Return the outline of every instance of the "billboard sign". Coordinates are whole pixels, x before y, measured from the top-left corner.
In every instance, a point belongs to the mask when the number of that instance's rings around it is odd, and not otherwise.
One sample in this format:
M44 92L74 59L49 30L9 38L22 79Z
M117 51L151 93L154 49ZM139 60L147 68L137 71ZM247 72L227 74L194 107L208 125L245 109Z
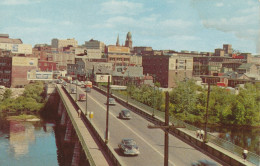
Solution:
M27 74L27 80L52 80L53 78L53 72L46 72L32 71L28 71Z
M110 76L110 83L112 79L112 76L111 75L95 75L95 82L108 82L108 77Z
M38 58L24 57L13 57L12 60L12 66L37 66L38 64Z

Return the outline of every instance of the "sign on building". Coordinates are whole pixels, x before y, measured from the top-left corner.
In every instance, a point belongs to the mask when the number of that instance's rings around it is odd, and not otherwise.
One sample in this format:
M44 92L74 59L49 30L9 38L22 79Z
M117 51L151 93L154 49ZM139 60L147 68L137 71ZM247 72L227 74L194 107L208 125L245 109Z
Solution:
M112 79L112 76L111 75L95 75L95 82L108 82L108 77L110 76L110 83Z
M32 71L28 71L27 74L27 80L52 80L53 78L53 72L46 72Z

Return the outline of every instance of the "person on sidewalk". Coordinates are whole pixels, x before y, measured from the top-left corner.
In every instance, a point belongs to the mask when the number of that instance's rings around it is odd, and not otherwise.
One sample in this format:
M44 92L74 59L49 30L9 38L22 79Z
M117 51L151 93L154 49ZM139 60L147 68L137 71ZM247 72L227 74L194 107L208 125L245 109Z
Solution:
M201 130L200 133L200 139L202 139L203 141L204 137L204 133L205 135L204 130Z
M200 130L196 130L196 138L200 137Z
M243 156L244 162L245 162L247 157L248 151L247 149L244 149L242 154Z

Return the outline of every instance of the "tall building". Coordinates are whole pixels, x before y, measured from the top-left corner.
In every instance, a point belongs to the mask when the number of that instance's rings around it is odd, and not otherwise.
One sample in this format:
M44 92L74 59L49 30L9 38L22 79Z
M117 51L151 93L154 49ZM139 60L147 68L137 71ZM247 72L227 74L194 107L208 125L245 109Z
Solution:
M216 49L215 50L215 56L218 56L223 57L224 55L225 54L223 49L219 48L218 48Z
M104 54L105 48L105 44L103 42L96 40L90 39L92 40L86 41L85 42L85 47L88 49L100 49L102 53L103 52Z
M12 63L11 80L11 87L20 87L25 85L29 83L29 80L27 80L27 72L31 70L36 70L38 67L38 58L28 57L12 57Z
M9 35L7 34L0 34L0 49L9 50L13 53L18 54L32 54L32 46L29 44L23 44L22 40L20 39L13 39L9 38Z
M131 32L128 32L126 37L125 46L130 48L131 50L132 48L132 37Z
M232 54L233 50L232 49L232 45L230 44L223 44L224 55L225 54Z
M170 56L157 56L151 55L153 56L143 56L142 58L142 62L144 75L151 75L155 77L155 81L160 83L161 87L168 88L175 87L177 82L183 80L187 78L192 78L193 62L193 57Z
M69 46L77 47L78 45L77 39L76 41L74 38L70 39L60 39L54 38L53 40L52 38L51 44L52 48L61 48Z

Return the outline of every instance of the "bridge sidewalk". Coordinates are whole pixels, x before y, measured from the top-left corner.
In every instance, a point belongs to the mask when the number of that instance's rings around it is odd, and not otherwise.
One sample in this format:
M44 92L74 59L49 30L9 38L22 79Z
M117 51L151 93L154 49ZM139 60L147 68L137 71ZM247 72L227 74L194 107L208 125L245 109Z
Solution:
M62 89L60 89L60 92L64 94L63 95L65 101L64 105L65 103L69 109L70 113L75 122L76 126L74 126L74 128L78 128L84 141L85 145L87 145L87 147L95 163L95 165L100 166L112 166L113 164L113 163L110 159L110 158L105 152L105 151L99 142L94 137L94 135L88 126L84 124L84 123L74 107L71 103L69 99L66 95Z

